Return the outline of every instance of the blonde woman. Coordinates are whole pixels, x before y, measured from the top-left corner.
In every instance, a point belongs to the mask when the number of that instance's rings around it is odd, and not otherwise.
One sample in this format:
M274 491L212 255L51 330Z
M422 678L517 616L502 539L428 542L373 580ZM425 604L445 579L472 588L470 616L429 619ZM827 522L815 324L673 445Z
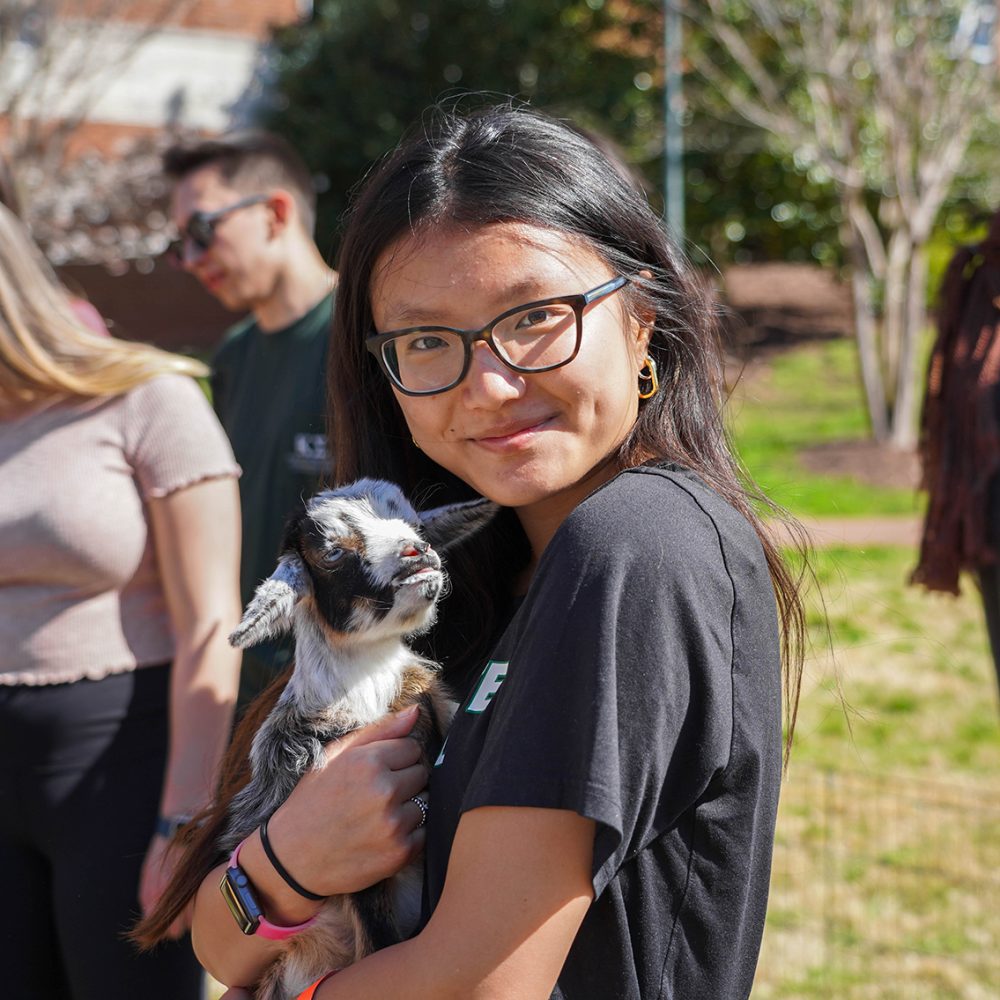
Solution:
M216 765L227 740L237 684L238 661L225 636L238 617L239 512L236 465L224 435L193 377L204 374L201 364L151 348L95 335L77 317L67 296L16 217L0 205L0 462L3 502L0 512L0 868L4 873L5 903L0 909L0 946L5 996L102 1000L141 996L183 1000L200 996L201 974L185 939L150 955L139 956L122 935L159 896L172 868L171 832L211 796ZM186 931L178 920L173 937Z

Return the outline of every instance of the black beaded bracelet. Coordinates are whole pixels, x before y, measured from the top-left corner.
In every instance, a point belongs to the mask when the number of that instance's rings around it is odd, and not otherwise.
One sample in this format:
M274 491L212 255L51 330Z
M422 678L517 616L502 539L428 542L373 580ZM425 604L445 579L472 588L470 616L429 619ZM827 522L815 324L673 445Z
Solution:
M298 883L284 867L278 859L271 845L268 835L268 819L265 819L260 827L260 837L265 854L275 870L285 883L298 894L311 901L322 901L328 897L310 892Z

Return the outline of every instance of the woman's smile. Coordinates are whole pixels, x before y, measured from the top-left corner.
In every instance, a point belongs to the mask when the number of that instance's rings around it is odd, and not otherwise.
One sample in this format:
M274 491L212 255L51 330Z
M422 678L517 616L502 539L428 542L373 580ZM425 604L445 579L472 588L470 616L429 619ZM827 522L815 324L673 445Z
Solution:
M501 452L524 449L535 443L538 434L550 428L556 420L555 415L537 417L533 416L519 419L481 431L470 436L470 440L481 446L494 451Z

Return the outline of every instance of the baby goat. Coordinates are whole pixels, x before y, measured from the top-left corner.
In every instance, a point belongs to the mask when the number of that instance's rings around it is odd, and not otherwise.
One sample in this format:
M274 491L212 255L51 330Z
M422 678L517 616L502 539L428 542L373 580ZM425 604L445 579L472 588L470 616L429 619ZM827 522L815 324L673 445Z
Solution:
M349 486L316 494L290 522L276 571L258 588L230 642L242 648L292 628L296 642L295 666L286 688L254 738L250 755L252 777L232 801L220 848L228 852L249 835L287 798L303 773L324 763L324 744L415 702L423 707L414 733L432 761L453 711L434 664L414 654L404 640L431 627L446 578L432 544L443 550L478 529L494 515L496 507L487 501L448 505L418 514L394 484L363 479ZM363 892L328 898L315 924L289 940L286 952L256 988L259 1000L293 997L326 970L347 965L373 950L405 938L415 927L420 910L421 869L419 863Z

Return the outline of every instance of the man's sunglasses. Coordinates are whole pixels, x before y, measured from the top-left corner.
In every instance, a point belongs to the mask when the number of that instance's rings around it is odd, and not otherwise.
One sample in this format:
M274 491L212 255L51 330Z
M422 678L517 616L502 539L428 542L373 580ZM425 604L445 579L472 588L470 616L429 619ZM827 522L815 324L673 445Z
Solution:
M192 258L196 260L210 248L215 238L216 227L226 217L234 212L269 200L269 195L259 194L243 198L228 206L212 211L196 211L191 214L179 238L171 242L165 253L170 262L180 267L189 257L189 244L194 245L195 251Z

